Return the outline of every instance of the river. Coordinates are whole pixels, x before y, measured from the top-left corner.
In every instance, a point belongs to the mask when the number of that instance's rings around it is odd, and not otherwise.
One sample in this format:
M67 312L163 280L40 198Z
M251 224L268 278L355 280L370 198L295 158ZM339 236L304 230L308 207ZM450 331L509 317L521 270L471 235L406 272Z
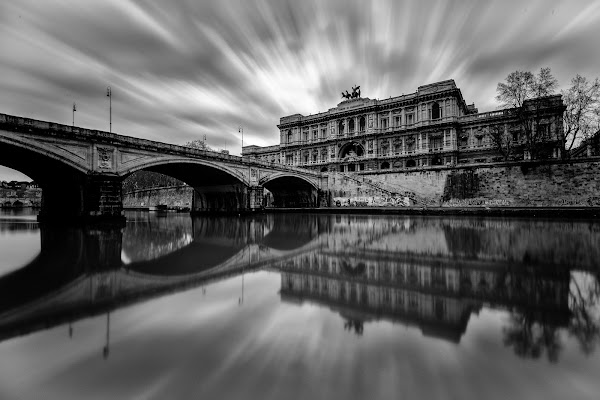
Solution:
M128 212L126 227L96 226L75 229L39 225L32 210L0 210L0 398L14 399L284 399L378 399L399 398L440 399L597 399L600 392L600 304L600 223L588 221L502 218L284 214L226 217L195 217L174 213Z

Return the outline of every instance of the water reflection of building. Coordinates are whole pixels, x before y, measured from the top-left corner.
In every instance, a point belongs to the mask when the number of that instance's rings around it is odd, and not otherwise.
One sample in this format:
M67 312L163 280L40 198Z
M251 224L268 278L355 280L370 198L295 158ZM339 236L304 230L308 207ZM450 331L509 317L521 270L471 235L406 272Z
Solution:
M468 263L435 257L387 257L383 254L371 254L341 255L325 252L311 254L305 254L281 263L281 297L287 301L309 301L329 306L354 324L381 319L418 326L424 334L458 342L465 331L471 313L478 312L482 304L509 309L520 308L535 309L540 315L550 313L557 316L556 323L566 325L568 314L569 271L537 271L533 272L499 263Z

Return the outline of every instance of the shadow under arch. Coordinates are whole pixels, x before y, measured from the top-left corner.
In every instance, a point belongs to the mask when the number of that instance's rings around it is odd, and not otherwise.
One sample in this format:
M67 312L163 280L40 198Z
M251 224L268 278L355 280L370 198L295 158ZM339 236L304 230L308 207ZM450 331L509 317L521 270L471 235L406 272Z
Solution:
M244 176L234 169L209 161L204 160L174 159L167 158L162 160L155 160L151 162L139 164L123 172L122 179L138 171L148 171L163 174L179 180L194 188L194 195L192 201L192 212L216 211L221 212L237 212L247 209L249 205L248 181Z
M311 181L303 177L281 173L270 176L267 180L261 182L265 189L271 192L273 196L273 203L265 206L280 207L301 208L316 207L318 203L318 187Z
M175 158L166 158L138 164L120 173L124 178L138 171L149 171L164 174L180 180L192 186L214 185L225 184L223 185L241 183L245 185L249 185L249 183L244 175L233 169L221 164L206 160L197 159Z
M0 164L20 172L28 176L39 185L42 190L42 209L39 215L46 214L61 215L66 219L80 216L88 209L93 209L96 200L93 191L89 189L94 187L95 178L87 173L82 165L69 159L50 152L34 143L24 142L10 143L4 138L0 137ZM87 191L88 195L82 195Z

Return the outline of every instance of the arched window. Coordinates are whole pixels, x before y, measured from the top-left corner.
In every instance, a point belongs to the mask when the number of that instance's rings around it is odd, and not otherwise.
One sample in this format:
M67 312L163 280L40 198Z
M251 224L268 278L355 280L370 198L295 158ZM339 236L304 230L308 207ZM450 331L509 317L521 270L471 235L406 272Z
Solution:
M412 160L407 160L406 163L406 167L410 168L412 167L416 167L416 161L411 159Z
M338 132L340 135L344 133L344 122L342 121L340 121L338 127Z
M322 173L327 172L328 172L328 168L326 167L322 167L321 170Z
M365 122L365 117L363 116L364 117L360 117L359 122L359 131L361 132L365 131L366 121Z
M355 128L354 125L354 119L350 119L349 122L349 133L353 133Z
M389 169L390 167L390 166L389 162L383 162L380 167L380 169Z
M441 118L441 110L439 104L436 102L434 102L431 109L431 119L437 119Z
M291 130L288 130L287 137L287 143L290 144L292 143L293 137Z

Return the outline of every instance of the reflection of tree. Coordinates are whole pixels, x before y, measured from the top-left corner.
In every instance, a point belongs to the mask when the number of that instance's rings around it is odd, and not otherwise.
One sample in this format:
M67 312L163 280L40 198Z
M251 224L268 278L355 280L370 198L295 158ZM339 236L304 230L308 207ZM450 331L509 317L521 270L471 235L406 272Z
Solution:
M597 277L591 274L576 273L572 273L569 297L571 315L568 332L579 342L582 351L586 354L591 354L600 340L600 283Z
M549 361L556 362L562 347L560 336L561 330L566 331L578 341L582 351L586 354L592 354L600 340L600 283L597 277L589 273L571 272L568 296L568 318L563 321L558 310L551 310L547 312L536 311L535 304L527 305L525 309L514 310L510 318L510 326L503 328L504 338L504 344L513 348L516 354L521 357L537 359L545 353ZM550 293L537 292L547 299Z
M361 336L363 333L364 328L363 321L358 320L354 319L346 319L344 323L344 329L350 331L354 331L355 334Z
M556 362L560 351L562 347L558 335L557 326L549 321L536 321L534 313L530 312L516 313L511 314L511 322L509 327L504 328L504 344L514 348L515 353L520 357L538 359L545 351L549 361Z

